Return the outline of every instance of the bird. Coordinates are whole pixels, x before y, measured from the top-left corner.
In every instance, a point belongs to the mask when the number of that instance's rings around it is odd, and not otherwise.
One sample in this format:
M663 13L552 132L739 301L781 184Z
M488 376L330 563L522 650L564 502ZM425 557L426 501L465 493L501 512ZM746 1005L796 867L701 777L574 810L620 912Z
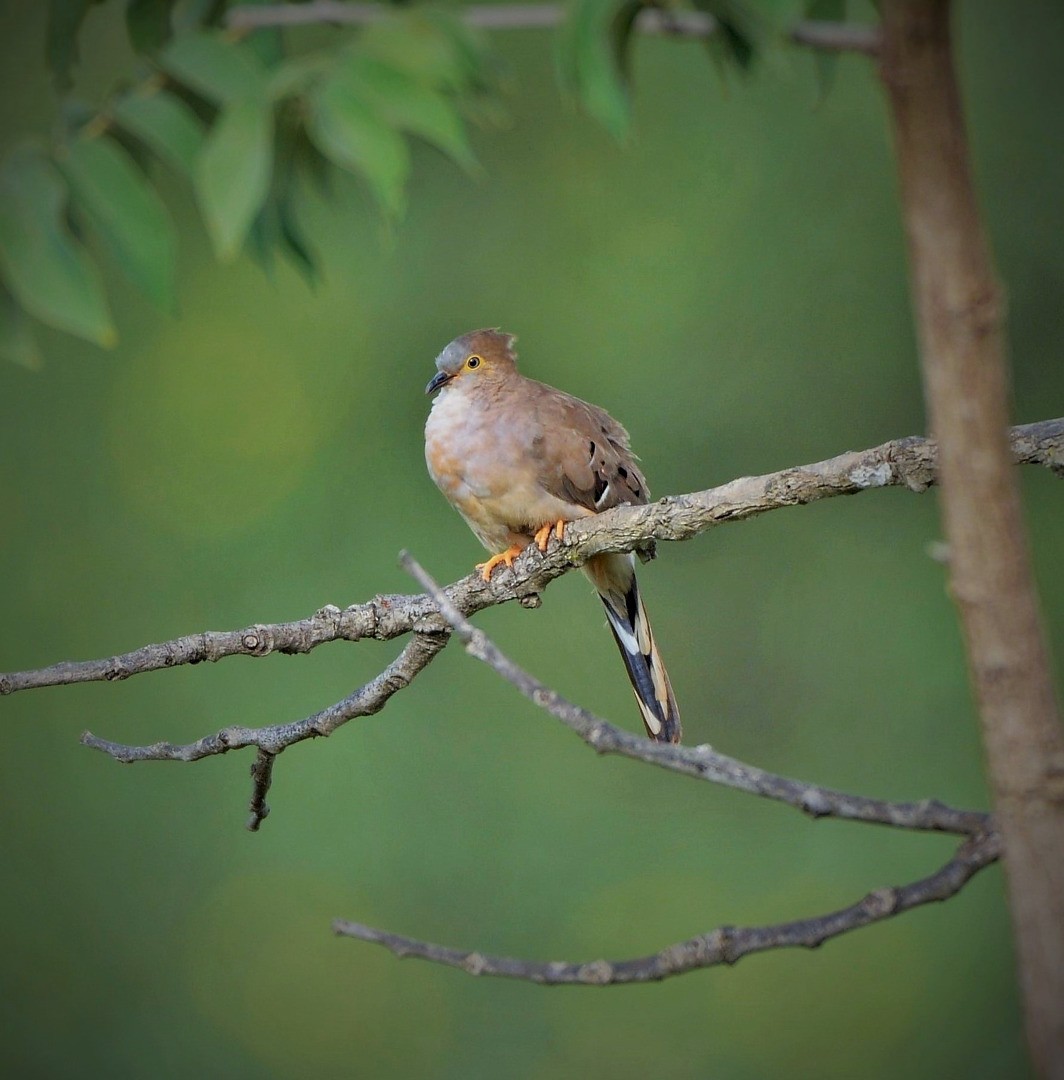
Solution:
M496 329L479 329L454 338L435 359L436 372L424 390L435 397L425 426L425 453L429 475L491 555L476 567L487 582L500 564L511 568L515 558L533 543L544 553L552 536L561 541L567 524L625 504L646 504L651 497L625 429L604 410L518 372L515 336ZM582 568L600 597L651 740L680 743L682 727L671 683L657 647L636 580L632 554L608 553L593 556Z

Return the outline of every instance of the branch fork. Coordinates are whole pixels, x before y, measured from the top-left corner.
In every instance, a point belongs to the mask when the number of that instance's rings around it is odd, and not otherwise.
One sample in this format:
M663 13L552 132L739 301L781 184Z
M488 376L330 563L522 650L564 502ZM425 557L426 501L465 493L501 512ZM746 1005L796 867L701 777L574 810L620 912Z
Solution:
M287 623L255 624L241 630L195 634L96 661L62 663L33 671L0 674L0 695L47 686L124 678L147 671L239 655L261 657L274 652L305 653L329 641L410 637L398 656L373 679L337 703L302 719L258 728L233 725L188 744L124 745L85 732L81 742L126 763L154 760L191 761L247 747L255 747L247 828L256 832L270 811L266 800L278 755L299 741L327 736L355 717L373 715L424 670L453 634L473 657L485 663L602 755L615 754L789 805L814 819L831 818L963 836L964 841L951 859L931 875L903 886L874 890L854 904L823 916L760 927L721 927L646 957L619 961L539 962L460 951L339 919L333 926L338 934L383 944L397 954L432 960L475 974L527 979L542 984L608 985L658 980L699 968L733 963L754 952L783 947L815 947L840 934L956 894L974 874L1000 857L1000 841L993 821L986 812L952 808L934 799L901 803L849 794L774 774L724 755L707 745L685 746L657 743L621 729L568 700L514 663L468 618L482 609L511 600L533 607L551 580L602 551L640 551L657 540L685 540L715 527L777 509L894 485L921 492L937 480L937 447L933 440L913 437L780 472L736 479L719 487L665 499L646 506L618 508L571 524L562 542L520 555L512 569L484 582L476 572L442 589L407 552L399 560L426 592L412 595L385 595L342 609L327 604L308 618ZM1010 439L1014 460L1064 472L1064 417L1012 429Z

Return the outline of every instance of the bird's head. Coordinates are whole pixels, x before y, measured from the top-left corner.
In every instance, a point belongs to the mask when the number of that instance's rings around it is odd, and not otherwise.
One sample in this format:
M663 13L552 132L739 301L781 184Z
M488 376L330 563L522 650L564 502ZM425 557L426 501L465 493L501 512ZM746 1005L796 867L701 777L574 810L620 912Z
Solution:
M432 394L444 386L459 380L469 380L466 386L504 374L512 373L516 367L515 337L496 329L476 330L458 337L448 344L436 359L437 373L426 386L426 393Z

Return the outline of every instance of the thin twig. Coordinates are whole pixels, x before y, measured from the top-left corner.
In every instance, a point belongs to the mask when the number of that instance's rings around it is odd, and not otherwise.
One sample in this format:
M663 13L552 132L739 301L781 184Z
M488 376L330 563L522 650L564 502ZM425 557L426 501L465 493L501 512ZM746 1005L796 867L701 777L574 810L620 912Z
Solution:
M367 25L392 16L395 11L387 4L348 3L337 0L313 0L303 4L239 5L229 9L226 22L230 29L245 32L266 28L324 24L343 25ZM566 6L558 4L471 5L460 12L467 25L483 29L502 30L550 29L562 25L567 16ZM789 33L791 42L821 50L857 52L868 55L877 54L880 37L877 26L809 20L796 23ZM718 22L708 13L685 10L668 11L648 6L639 13L635 26L642 33L703 40L718 31Z
M533 599L550 581L602 551L631 551L653 540L684 540L716 526L774 510L882 487L902 486L919 493L936 482L937 448L934 441L914 436L814 463L756 477L741 478L716 488L667 498L646 506L618 508L571 524L566 532L566 542L542 556L534 546L516 562L513 571L498 571L487 584L475 573L448 587L447 596L465 616L501 602ZM0 674L0 695L47 686L124 679L134 674L239 655L261 657L274 652L303 653L330 641L389 640L408 633L416 626L427 631L446 629L435 615L435 604L426 595L383 595L342 610L328 604L307 619L275 624L256 624L245 629L194 634L98 660L59 663L41 669ZM1064 476L1064 417L1012 428L1010 437L1015 462L1042 465Z
M962 845L953 858L932 875L903 886L875 890L851 906L821 916L760 927L722 927L671 946L653 955L620 961L597 960L583 963L541 962L457 950L345 920L334 921L334 933L383 945L401 958L414 957L458 968L470 974L520 979L547 985L612 985L657 981L697 969L735 963L748 954L782 948L815 948L844 933L875 923L928 903L944 901L957 894L974 874L999 858L999 838L994 831L973 836Z
M447 642L446 634L417 632L395 660L378 675L347 697L326 709L298 721L255 728L233 725L188 744L157 743L149 745L126 745L102 739L87 731L81 736L81 742L88 747L99 750L124 763L147 761L175 761L190 762L236 749L254 746L264 753L276 755L291 745L309 738L328 736L352 718L376 714L381 710L394 693L408 685L428 664Z
M253 791L249 806L249 818L246 826L249 831L258 831L262 823L269 814L270 808L265 800L272 782L273 770L277 755L259 749L250 771L253 783Z
M400 558L401 565L429 592L469 653L489 666L532 701L558 719L598 752L616 754L790 805L814 818L829 817L912 829L972 835L986 831L990 817L982 812L953 809L933 799L914 803L898 803L852 795L774 774L722 754L705 745L690 747L652 741L623 730L570 701L516 665L484 633L470 624L426 571L405 551Z

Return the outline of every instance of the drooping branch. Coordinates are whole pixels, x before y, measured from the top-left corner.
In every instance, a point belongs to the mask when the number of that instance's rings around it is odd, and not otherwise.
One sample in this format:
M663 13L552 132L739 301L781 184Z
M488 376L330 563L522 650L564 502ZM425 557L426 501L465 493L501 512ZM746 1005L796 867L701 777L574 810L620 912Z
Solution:
M227 24L231 29L245 32L259 29L327 24L356 26L370 24L395 14L388 4L349 3L338 0L313 0L304 4L236 5L227 13ZM561 4L531 4L472 5L461 10L462 18L469 26L492 30L552 29L565 21L567 9ZM796 23L788 34L794 43L825 51L851 51L874 56L879 50L880 32L876 26L810 20ZM667 9L647 6L637 16L636 27L642 33L688 38L707 38L718 31L718 22L710 15L701 11Z
M570 701L515 664L484 633L472 625L449 600L447 594L407 552L399 561L438 603L443 616L471 655L487 664L527 698L556 718L600 754L617 754L689 776L787 804L815 818L831 817L921 831L939 831L970 835L986 830L990 816L982 812L957 810L931 799L915 803L898 803L852 795L774 774L717 752L707 745L683 746L653 741L615 726Z
M854 905L817 917L759 927L722 927L673 945L653 955L620 961L597 960L583 963L532 961L457 950L341 919L334 921L334 933L382 945L400 957L414 957L461 969L469 974L519 979L546 985L581 985L600 986L657 981L698 969L734 963L752 953L783 948L815 948L842 934L898 915L919 906L952 898L979 871L999 858L1000 844L998 834L990 831L970 837L947 863L930 876L900 887L876 889Z
M802 505L827 498L894 486L922 492L937 481L937 446L933 440L912 436L811 464L754 477L744 477L704 491L665 498L646 506L618 508L572 524L567 530L565 543L542 555L534 548L518 559L512 572L498 571L487 584L475 573L448 588L447 597L466 616L493 605L513 600L531 602L550 581L595 554L608 550L629 551L655 540L685 540L714 527L789 506ZM202 632L98 660L60 663L39 669L0 674L0 695L44 687L94 681L115 681L145 672L237 656L262 657L277 652L296 655L331 641L391 640L417 627L429 631L446 629L435 613L435 604L427 596L384 595L342 610L329 604L306 619L274 624L256 624L241 630ZM1009 436L1015 463L1043 465L1064 476L1064 417L1013 428Z
M882 5L884 38L881 69L894 136L902 212L911 268L911 285L930 426L940 441L942 531L949 548L950 588L958 609L974 694L981 719L991 790L1003 840L1011 913L1025 1007L1026 1030L1037 1074L1064 1077L1064 736L1029 555L1018 486L1007 444L1010 391L1004 327L1005 305L975 193L959 86L954 69L949 0L888 0Z
M701 968L734 963L748 954L780 948L815 948L833 938L928 903L946 900L957 894L974 874L1000 857L1000 840L987 814L954 811L932 801L921 804L893 804L846 795L772 775L716 753L708 746L685 748L649 741L622 731L568 701L517 666L459 612L425 570L407 553L400 561L437 602L442 613L470 654L486 663L532 701L555 716L600 753L614 752L788 803L816 816L833 816L913 828L940 828L969 834L967 840L944 866L928 877L900 887L877 889L848 907L820 916L760 927L721 927L648 956L619 961L547 962L488 955L478 951L462 951L340 918L332 923L335 934L383 945L400 958L414 957L457 968L470 974L518 979L545 985L579 985L602 986L658 981Z

